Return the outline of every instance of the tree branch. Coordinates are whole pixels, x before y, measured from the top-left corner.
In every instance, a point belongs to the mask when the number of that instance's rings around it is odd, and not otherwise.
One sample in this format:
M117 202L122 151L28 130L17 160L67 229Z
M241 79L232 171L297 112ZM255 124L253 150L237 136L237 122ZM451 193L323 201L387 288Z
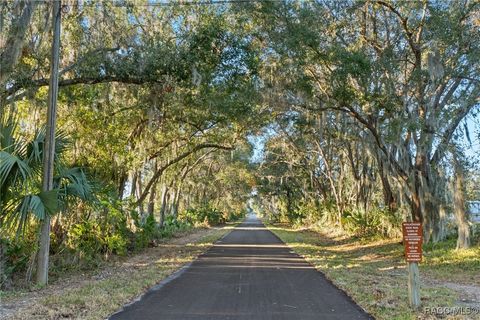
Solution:
M448 145L454 133L461 121L473 108L476 104L471 104L473 105L466 106L458 110L456 114L445 131L441 138L437 148L434 153L429 163L433 166L437 164L442 159L444 155Z
M149 181L136 203L137 205L143 202L148 194L150 189L154 183L156 183L166 169L171 166L177 163L190 155L200 150L207 148L213 148L227 150L232 150L235 148L231 146L225 146L213 143L204 143L194 147L194 148L181 154L175 158L169 161L164 165L157 170Z

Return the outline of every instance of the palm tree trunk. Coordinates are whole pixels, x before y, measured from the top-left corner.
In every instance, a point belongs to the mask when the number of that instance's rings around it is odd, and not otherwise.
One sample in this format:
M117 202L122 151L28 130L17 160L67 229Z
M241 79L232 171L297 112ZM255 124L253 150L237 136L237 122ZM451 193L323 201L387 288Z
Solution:
M43 182L42 191L50 191L53 187L53 177L55 146L55 136L56 114L58 91L58 75L60 47L61 7L60 1L54 1L52 10L53 20L53 31L54 31L51 57L50 80L48 98L47 123L44 149L43 154ZM41 224L40 228L39 247L37 263L37 271L36 276L37 284L42 286L48 284L48 270L50 242L50 217L47 213Z

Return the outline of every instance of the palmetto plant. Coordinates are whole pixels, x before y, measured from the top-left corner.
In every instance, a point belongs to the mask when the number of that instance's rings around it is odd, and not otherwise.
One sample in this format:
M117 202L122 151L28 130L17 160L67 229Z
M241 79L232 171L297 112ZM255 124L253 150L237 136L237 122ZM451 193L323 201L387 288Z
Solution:
M55 166L54 189L47 192L41 192L42 156L45 133L44 129L38 129L31 139L26 139L21 136L17 119L11 113L2 115L0 126L0 228L15 228L19 233L23 231L30 219L34 217L40 220L44 219L46 215L52 215L65 209L71 201L76 199L87 200L93 199L90 185L82 169L75 167L67 167L62 160L62 155L68 147L69 142L65 134L61 132L57 133L55 149Z

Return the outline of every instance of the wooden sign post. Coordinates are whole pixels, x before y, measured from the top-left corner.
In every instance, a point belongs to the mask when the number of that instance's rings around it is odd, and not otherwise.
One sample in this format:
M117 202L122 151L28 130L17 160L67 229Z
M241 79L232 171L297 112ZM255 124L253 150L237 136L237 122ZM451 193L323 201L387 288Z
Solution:
M417 309L420 305L420 285L418 264L422 259L422 247L423 239L422 224L419 222L402 222L403 240L405 248L405 257L408 264L408 279L409 301L411 308Z

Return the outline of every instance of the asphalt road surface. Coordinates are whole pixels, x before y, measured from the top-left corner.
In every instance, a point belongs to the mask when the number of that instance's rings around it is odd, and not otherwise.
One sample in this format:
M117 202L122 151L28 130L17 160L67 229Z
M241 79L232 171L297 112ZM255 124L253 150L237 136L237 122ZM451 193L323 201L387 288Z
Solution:
M343 292L339 290L302 258L296 254L271 232L254 216L250 214L245 221L220 240L204 254L188 266L182 269L149 291L137 301L129 305L110 317L111 320L129 319L157 320L222 319L274 320L283 319L293 320L312 319L372 319Z

